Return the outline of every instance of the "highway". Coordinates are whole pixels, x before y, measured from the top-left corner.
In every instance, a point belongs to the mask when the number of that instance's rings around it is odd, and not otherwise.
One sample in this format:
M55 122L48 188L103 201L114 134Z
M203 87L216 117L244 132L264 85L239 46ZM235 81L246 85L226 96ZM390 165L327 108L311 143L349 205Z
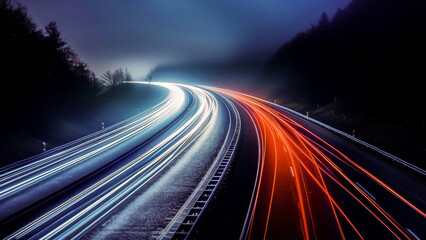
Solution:
M243 94L227 90L211 88L228 96L243 107L247 113L251 115L259 135L260 149L259 161L260 165L254 191L247 215L245 224L242 229L241 239L415 239L422 239L426 237L425 201L426 191L424 181L402 171L392 163L369 152L331 132L320 127L305 117L281 106Z
M159 87L167 88L169 94L161 103L134 117L96 133L29 159L1 169L0 182L0 211L1 237L7 239L46 239L81 238L110 216L115 209L125 205L127 200L144 187L156 183L153 179L163 177L181 171L182 176L191 169L191 164L203 164L199 175L191 174L193 185L198 183L210 165L216 164L215 158L210 157L205 160L194 158L198 152L215 156L220 155L214 149L229 146L229 142L224 140L228 134L235 134L230 123L230 103L205 90L187 85L163 83L150 83ZM209 146L209 152L199 150L200 144ZM212 133L213 128L220 126L223 131ZM185 190L191 186L190 181L181 192L193 193ZM189 196L181 196L184 200ZM144 84L138 82L130 84ZM206 134L210 134L210 140ZM166 190L169 186L163 186Z
M158 104L130 118L87 136L0 169L0 238L8 239L213 239L426 239L426 191L423 169L419 168L315 120L273 103L238 92L211 87L153 81L150 86L167 89L169 95ZM124 84L149 84L135 81Z

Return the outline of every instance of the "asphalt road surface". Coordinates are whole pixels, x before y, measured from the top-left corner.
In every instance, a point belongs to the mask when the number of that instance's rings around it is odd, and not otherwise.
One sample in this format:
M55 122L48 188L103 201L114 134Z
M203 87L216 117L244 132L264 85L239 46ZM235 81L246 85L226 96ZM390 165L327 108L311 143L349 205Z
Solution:
M216 163L218 150L226 144L224 140L231 131L229 103L208 91L191 86L162 83L151 83L168 89L169 95L161 103L134 117L104 130L35 157L1 169L0 210L1 237L8 239L92 238L100 238L119 235L128 239L149 237L156 234L165 227L204 176L211 165ZM138 209L137 217L130 217L131 209ZM134 227L143 222L143 227ZM118 223L115 219L122 219Z
M406 164L401 159L385 159L361 143L349 141L336 131L291 110L263 100L229 90L170 83L150 83L158 87L167 89L169 94L160 103L133 117L80 139L0 169L0 237L7 239L149 239L154 238L165 239L426 239L426 190L423 170ZM140 81L126 84L147 84Z
M245 106L246 112L252 116L259 132L261 145L260 170L253 200L252 207L249 211L249 218L240 237L251 239L400 239L421 239L426 237L425 227L426 191L424 181L411 175L397 167L390 160L386 160L322 128L282 107L236 92L219 89L215 89Z

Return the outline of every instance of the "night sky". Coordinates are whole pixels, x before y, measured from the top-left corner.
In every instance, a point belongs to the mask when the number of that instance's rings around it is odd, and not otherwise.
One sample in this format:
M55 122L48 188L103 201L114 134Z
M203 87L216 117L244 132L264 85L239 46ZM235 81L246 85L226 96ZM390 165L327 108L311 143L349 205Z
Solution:
M107 70L126 66L135 78L142 77L157 64L188 62L231 62L241 59L265 59L276 51L278 47L290 39L297 33L310 28L310 24L316 24L323 10L332 16L338 7L345 7L351 0L232 0L216 0L212 1L186 0L173 1L157 0L148 1L140 0L119 1L113 0L70 1L66 0L20 0L27 8L34 21L42 28L51 20L56 21L63 37L99 77Z

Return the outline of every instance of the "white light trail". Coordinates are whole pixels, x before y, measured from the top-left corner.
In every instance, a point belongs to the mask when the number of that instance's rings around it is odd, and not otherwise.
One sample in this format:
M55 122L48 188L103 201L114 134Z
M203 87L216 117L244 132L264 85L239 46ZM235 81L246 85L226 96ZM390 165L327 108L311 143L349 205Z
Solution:
M71 149L66 150L62 153L55 154L54 156L68 154L61 158L56 159L51 156L41 160L39 164L32 164L20 168L19 171L13 170L9 173L5 173L0 180L0 200L12 194L23 190L28 187L59 173L68 168L91 158L107 150L112 148L134 136L142 132L148 128L163 121L177 112L182 110L185 100L185 93L178 87L171 85L157 84L169 90L169 94L158 108L137 120L111 132L107 133L89 141L81 144ZM82 153L83 155L73 159L71 158ZM90 150L87 154L83 152ZM71 150L77 150L72 153Z
M40 228L48 226L48 232L42 236L36 236L42 239L77 237L88 228L98 221L146 183L172 161L207 129L212 129L218 116L218 103L214 95L207 91L196 87L181 84L161 83L151 83L159 86L166 87L172 91L184 93L182 89L186 89L193 95L193 104L188 108L184 119L174 126L174 131L163 138L151 148L122 167L84 190L11 235L6 239L16 239L29 237ZM163 111L158 115L154 118L167 118L168 112L180 109L185 96L177 93L167 111ZM73 209L79 209L78 213L69 216L64 213ZM129 133L115 141L124 141L133 135ZM34 177L30 182L37 181ZM68 216L63 219L58 216ZM91 152L95 152L101 150L97 149ZM38 177L44 175L39 173ZM56 172L61 168L55 169Z

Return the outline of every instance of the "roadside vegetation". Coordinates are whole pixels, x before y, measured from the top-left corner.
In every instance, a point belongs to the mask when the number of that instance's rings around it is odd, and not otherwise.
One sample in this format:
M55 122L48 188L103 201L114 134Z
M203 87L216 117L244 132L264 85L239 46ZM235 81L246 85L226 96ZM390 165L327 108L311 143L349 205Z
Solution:
M53 21L42 27L37 26L28 14L26 8L18 2L10 0L0 0L0 50L2 61L0 65L1 81L0 107L2 112L0 120L0 151L1 155L0 166L5 165L41 152L43 142L47 142L48 149L101 129L101 122L107 126L131 116L143 110L142 103L137 99L143 99L147 102L152 101L137 94L143 93L148 97L155 98L149 91L136 91L127 86L118 86L124 81L129 81L133 78L129 72L120 68L113 72L108 71L101 78L97 78L87 65L61 36L57 24ZM121 94L127 95L121 100Z
M106 72L101 76L101 83L107 86L116 86L124 82L125 81L131 81L133 80L131 75L126 68L124 71L122 68L118 68L118 69L113 72L112 72L109 70Z
M425 124L426 112L424 111L425 95L424 83L426 76L424 69L426 50L426 2L418 0L353 0L345 9L338 9L332 18L323 13L318 22L308 30L300 33L289 42L283 45L268 64L265 73L269 82L264 84L271 86L274 97L279 103L296 108L303 113L309 112L311 116L319 119L351 134L355 130L354 135L393 154L426 168L426 151Z

